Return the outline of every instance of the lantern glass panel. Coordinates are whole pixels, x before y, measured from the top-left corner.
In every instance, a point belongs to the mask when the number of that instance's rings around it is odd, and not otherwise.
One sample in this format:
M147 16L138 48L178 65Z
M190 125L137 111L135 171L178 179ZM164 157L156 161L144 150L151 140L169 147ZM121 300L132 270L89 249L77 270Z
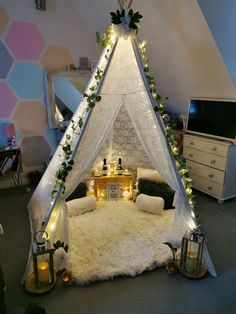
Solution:
M183 272L187 274L194 275L198 275L199 272L202 264L202 257L204 245L204 238L202 235L195 233L192 233L185 235L182 240L181 252L180 267Z
M47 284L51 282L50 269L49 257L48 254L45 254L37 256L37 263L38 279L40 284Z

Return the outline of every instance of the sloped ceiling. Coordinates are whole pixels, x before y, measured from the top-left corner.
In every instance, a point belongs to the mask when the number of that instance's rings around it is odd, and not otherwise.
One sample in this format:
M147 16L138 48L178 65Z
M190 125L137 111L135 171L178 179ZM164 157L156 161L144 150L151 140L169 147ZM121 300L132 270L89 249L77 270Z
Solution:
M215 40L217 45L221 52L222 56L230 74L235 86L236 86L236 42L235 38L236 20L235 16L236 10L236 0L229 0L225 1L219 0L197 0L200 6L210 28Z
M173 112L186 113L188 105L189 98L194 97L225 98L236 98L236 91L226 67L200 8L196 0L134 0L133 9L142 13L144 17L141 21L141 30L138 36L141 39L147 38L149 47L148 54L150 57L150 67L158 85L160 93L169 96L169 100L166 107ZM116 0L70 0L77 8L79 13L83 18L88 27L93 31L105 31L110 24L110 16L109 12L119 8Z

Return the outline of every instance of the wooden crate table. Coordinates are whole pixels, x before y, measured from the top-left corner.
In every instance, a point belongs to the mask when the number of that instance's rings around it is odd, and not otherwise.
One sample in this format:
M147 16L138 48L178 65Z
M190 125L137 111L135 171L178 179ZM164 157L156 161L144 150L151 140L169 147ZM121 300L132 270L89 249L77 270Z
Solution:
M121 174L123 175L111 175L96 177L94 177L94 183L95 195L98 201L99 200L128 200L132 199L133 195L133 179L132 175L127 175Z

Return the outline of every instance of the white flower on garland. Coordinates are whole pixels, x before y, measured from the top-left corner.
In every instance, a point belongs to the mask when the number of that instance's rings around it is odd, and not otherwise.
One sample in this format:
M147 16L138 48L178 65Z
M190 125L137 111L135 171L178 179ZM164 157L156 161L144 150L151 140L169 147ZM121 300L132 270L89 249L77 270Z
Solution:
M124 37L122 38L126 39L130 36L134 36L136 32L135 30L130 28L129 23L130 25L131 18L129 14L128 15L128 10L125 10L125 16L120 18L121 23L117 25L114 25L114 30L117 36L120 37Z
M63 270L63 269L68 267L68 255L64 249L65 248L62 247L58 248L55 252L55 266L57 271L62 270Z
M122 11L118 10L115 12L111 12L111 20L114 26L115 33L120 37L128 38L129 36L133 36L137 33L139 26L139 22L142 17L142 15L138 12L134 13L132 9L128 10L123 8Z

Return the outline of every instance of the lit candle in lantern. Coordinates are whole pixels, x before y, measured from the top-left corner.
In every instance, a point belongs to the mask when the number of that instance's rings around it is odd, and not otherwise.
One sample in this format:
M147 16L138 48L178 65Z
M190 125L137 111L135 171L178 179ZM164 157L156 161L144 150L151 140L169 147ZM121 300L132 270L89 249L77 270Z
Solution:
M195 271L197 260L197 248L194 242L190 242L189 245L189 247L186 259L186 271L188 271L190 273Z
M46 262L40 262L38 265L38 274L39 282L42 283L48 283L49 281L49 264Z

